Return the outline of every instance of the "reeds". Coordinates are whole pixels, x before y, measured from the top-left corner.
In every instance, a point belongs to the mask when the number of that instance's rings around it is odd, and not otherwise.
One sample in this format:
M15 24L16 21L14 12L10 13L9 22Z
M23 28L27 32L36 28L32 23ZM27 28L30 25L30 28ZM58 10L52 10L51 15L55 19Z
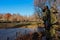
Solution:
M37 32L33 32L35 33L30 33L26 35L19 36L15 39L18 40L41 40L42 38L42 34ZM21 34L20 33L20 35L21 35Z

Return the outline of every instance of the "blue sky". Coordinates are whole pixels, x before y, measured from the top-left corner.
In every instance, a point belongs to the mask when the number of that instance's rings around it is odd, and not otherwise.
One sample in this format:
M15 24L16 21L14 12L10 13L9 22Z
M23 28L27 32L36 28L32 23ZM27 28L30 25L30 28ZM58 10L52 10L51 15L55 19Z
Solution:
M33 0L0 0L0 13L9 13L13 14L14 13L18 13L24 16L25 14L25 16L28 15L28 16L33 14L34 12L34 5L33 7L34 3L33 5Z

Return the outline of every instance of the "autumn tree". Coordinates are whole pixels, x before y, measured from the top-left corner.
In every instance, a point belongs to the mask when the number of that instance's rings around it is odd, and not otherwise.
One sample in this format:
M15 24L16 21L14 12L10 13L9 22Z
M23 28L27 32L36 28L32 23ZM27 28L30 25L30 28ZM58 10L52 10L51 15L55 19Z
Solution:
M0 14L0 18L1 20L3 15L1 14Z
M57 22L56 14L54 14L54 13L57 13L57 9L56 8L57 8L57 6L59 6L60 4L56 2L59 2L57 0L34 0L34 4L35 4L35 12L37 12L38 15L40 17L42 15L42 18L43 18L44 24L45 25L45 29L46 29L46 37L47 39L46 40L52 40L50 39L51 38L51 35L50 35L50 30L52 30L50 29L52 25L52 23L55 25L56 22ZM51 10L50 9L52 5L53 8L54 8L54 10L52 10L53 11L53 13L51 13ZM52 16L54 15L55 17ZM41 15L38 14L41 14ZM48 4L47 4L48 3ZM54 6L54 7L53 6ZM42 10L43 10L43 11ZM44 13L43 13L44 12ZM52 14L53 14L53 15ZM45 16L44 15L45 15ZM55 19L55 20L54 19ZM54 21L53 20L54 20ZM54 29L53 30L54 30Z
M12 14L8 13L4 15L6 16L5 17L8 22L10 20L8 19L12 16L10 15Z

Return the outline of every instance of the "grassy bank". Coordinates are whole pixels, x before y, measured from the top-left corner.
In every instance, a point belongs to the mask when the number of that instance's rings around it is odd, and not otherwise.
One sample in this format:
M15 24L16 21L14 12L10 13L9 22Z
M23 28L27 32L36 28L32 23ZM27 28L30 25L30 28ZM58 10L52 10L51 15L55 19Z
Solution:
M37 22L25 22L21 23L0 23L0 28L18 28L26 26L25 27L35 26L39 24L41 25L41 23Z

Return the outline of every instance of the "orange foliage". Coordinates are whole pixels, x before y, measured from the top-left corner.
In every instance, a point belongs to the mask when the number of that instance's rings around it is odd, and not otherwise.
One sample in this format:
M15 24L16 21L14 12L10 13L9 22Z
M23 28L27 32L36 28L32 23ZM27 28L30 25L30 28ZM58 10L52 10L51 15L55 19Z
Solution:
M9 19L12 15L9 13L7 13L7 15L6 13L4 17L8 20L9 20Z
M8 13L4 15L6 16L4 17L8 18L12 15L9 13Z

